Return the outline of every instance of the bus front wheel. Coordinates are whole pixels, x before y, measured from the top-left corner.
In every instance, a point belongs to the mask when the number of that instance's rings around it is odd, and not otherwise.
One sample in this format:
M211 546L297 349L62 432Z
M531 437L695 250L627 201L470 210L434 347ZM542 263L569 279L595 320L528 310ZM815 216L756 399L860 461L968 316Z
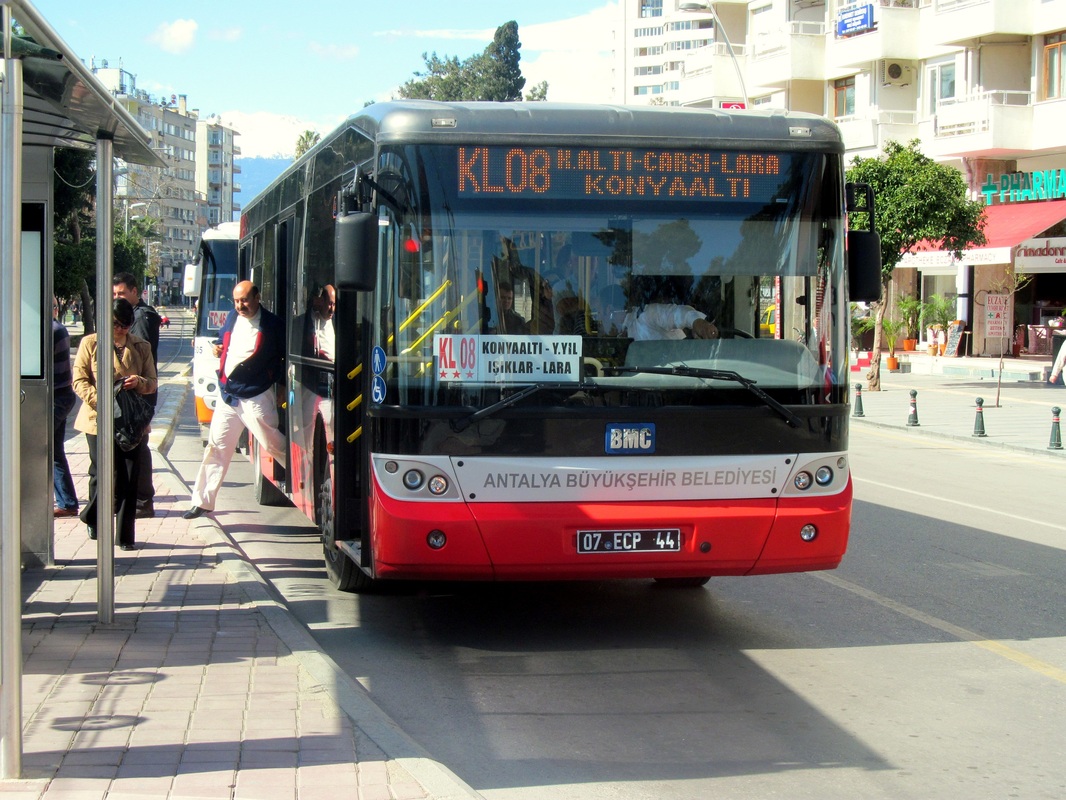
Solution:
M320 474L317 481L317 491L315 517L322 538L324 563L327 576L334 587L343 592L368 592L374 587L374 581L359 568L345 552L335 546L333 493L332 480L328 468L323 465L319 468Z

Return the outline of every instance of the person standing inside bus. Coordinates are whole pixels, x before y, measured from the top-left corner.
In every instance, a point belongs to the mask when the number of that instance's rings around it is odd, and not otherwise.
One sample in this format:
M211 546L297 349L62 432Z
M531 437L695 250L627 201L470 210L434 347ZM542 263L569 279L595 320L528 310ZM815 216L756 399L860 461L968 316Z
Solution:
M600 335L617 336L623 335L636 340L687 339L686 328L695 339L718 339L719 333L716 325L706 318L706 314L690 306L672 302L664 302L665 298L660 295L654 296L654 301L635 308L627 308L625 295L620 286L614 284L604 287L596 296L596 313Z
M261 306L260 290L250 281L242 281L233 288L234 309L230 311L214 345L214 354L220 358L219 378L221 401L214 410L207 445L195 480L190 507L182 516L186 519L193 519L214 510L217 497L241 433L245 428L279 463L287 464L285 437L278 428L279 419L274 384L282 377L284 357L284 326L280 318Z
M158 350L161 319L157 311L143 300L137 279L134 275L128 272L121 272L113 275L113 299L124 298L134 307L134 321L130 333L150 343L153 364L158 375ZM137 518L154 518L154 488L152 455L149 446L149 440L146 435L135 450L138 463L137 509L136 514ZM154 392L145 398L155 409L158 394Z

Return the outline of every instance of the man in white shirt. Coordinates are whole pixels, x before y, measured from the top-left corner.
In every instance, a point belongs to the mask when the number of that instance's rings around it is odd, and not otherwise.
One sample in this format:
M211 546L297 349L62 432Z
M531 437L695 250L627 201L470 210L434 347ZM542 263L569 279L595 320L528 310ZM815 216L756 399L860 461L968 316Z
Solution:
M597 317L599 321L601 334L623 336L639 340L684 339L687 335L685 329L690 329L695 339L718 339L719 333L715 324L706 318L706 314L686 305L667 303L649 303L640 308L627 310L625 296L620 286L611 285L604 288L597 296Z
M233 290L234 310L230 312L220 332L219 341L213 345L215 355L220 357L220 376L221 401L214 410L207 445L194 485L190 509L183 514L184 519L194 519L214 509L216 499L241 433L246 427L261 448L282 465L287 465L286 437L278 428L279 418L277 410L274 384L281 377L284 358L284 326L279 318L261 306L259 289L249 281L241 281Z

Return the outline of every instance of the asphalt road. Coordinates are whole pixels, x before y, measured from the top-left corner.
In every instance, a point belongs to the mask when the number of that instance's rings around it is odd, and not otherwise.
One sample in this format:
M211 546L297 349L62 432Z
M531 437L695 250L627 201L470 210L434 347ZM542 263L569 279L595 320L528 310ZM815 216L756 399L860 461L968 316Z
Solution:
M328 654L418 743L486 797L495 799L690 798L940 798L1063 797L1066 793L1063 719L1066 715L1066 529L1060 504L1066 462L856 424L852 429L856 499L852 544L841 568L831 572L749 578L717 578L699 590L664 589L644 580L582 584L404 585L377 596L338 595L325 579L315 530L293 509L255 506L247 461L235 457L215 518L261 569ZM188 403L169 459L190 482L201 450Z

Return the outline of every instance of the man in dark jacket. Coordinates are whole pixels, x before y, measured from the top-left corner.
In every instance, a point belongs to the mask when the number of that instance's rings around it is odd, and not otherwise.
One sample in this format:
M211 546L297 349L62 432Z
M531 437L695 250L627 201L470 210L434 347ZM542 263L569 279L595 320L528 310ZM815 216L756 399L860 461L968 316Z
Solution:
M278 317L260 305L260 290L249 281L241 281L233 290L234 310L230 312L214 345L215 355L220 357L219 381L222 402L215 407L205 452L194 485L190 508L182 517L192 520L214 509L216 499L241 433L245 428L272 457L283 465L287 464L285 436L278 429L278 416L274 384L281 377L284 359L284 325Z
M120 272L113 275L113 299L124 298L134 307L134 322L129 332L147 341L151 347L153 364L158 374L158 348L161 319L156 310L142 299L137 279L134 275L128 272ZM154 491L152 458L147 434L138 446L136 453L138 464L137 508L136 518L154 518ZM156 405L157 394L153 393L144 397L154 409Z

